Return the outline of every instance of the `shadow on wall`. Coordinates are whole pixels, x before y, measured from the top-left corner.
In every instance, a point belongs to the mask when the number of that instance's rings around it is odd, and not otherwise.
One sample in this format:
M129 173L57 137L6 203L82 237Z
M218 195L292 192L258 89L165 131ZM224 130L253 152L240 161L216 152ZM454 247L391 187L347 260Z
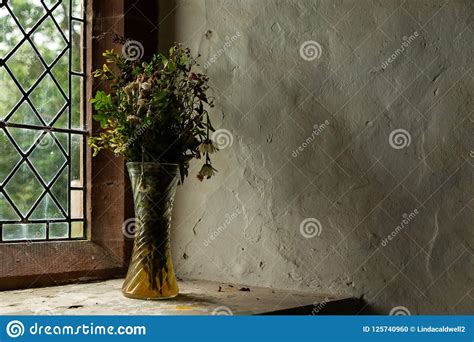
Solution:
M161 0L159 2L159 43L158 48L161 53L166 53L173 44L177 42L176 33L178 29L176 22L176 18L178 6L178 0L169 0L165 1Z
M124 19L124 26L126 34L126 38L137 41L142 45L138 47L133 47L141 49L137 52L142 55L140 57L146 60L150 58L155 51L158 44L159 30L159 26L155 23L159 23L159 1L137 0L124 0L124 6L128 9ZM149 35L147 37L143 37L144 31Z

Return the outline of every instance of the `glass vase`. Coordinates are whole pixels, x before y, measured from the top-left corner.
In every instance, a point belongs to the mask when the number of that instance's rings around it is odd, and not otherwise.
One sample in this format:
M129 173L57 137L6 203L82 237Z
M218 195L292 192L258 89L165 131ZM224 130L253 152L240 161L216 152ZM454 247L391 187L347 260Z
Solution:
M127 297L141 299L154 300L172 298L178 295L178 287L172 264L170 245L170 228L173 203L179 176L179 168L177 164L129 162L127 167L131 181L134 200L135 216L135 233L133 251L126 278L122 288L123 294Z

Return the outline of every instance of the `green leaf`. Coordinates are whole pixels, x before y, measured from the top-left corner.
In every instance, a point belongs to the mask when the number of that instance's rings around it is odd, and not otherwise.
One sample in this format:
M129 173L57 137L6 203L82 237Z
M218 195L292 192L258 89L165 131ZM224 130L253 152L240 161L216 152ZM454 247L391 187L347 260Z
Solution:
M95 97L91 99L91 103L94 105L94 109L99 110L111 109L113 106L113 104L111 96L106 94L104 91L97 91Z

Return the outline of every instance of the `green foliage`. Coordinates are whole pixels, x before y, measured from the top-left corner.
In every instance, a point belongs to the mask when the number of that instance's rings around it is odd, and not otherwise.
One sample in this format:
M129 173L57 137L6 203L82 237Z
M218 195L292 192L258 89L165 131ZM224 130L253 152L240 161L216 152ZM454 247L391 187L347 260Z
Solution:
M156 54L147 62L128 60L112 50L103 52L106 62L102 68L94 71L93 75L109 82L109 92L97 91L94 97L91 101L95 110L94 119L99 122L102 128L98 135L89 139L89 143L95 155L105 148L133 162L179 163L182 183L188 174L189 161L194 158L200 159L204 156L205 164L198 176L200 180L211 177L216 170L211 167L210 153L217 151L209 137L209 133L213 130L207 109L213 105L206 93L208 89L208 76L192 71L197 62L188 49L178 44L171 48L168 55ZM208 172L210 166L213 172Z

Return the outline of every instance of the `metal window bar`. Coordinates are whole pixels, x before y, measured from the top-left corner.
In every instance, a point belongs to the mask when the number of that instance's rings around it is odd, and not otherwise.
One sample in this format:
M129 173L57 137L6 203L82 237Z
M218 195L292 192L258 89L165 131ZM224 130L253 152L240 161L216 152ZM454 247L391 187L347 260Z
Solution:
M26 239L16 240L4 240L4 224L44 224L45 238L36 238L27 242L46 241L81 240L86 239L87 224L84 211L87 207L86 202L87 197L86 188L87 181L86 158L86 101L85 97L86 81L86 55L84 51L86 47L86 29L87 21L85 17L86 0L82 1L82 18L73 16L73 10L74 0L60 0L50 8L41 0L45 14L26 32L10 6L7 0L0 0L0 8L5 7L23 36L3 59L0 58L0 69L4 68L21 93L21 98L0 123L0 128L21 158L0 185L0 193L18 216L20 220L8 220L0 217L0 243L24 242ZM42 188L42 193L34 202L26 214L22 213L5 189L16 173L23 165L27 165ZM25 42L29 43L44 69L38 79L25 91L6 62L11 58ZM63 163L49 182L45 182L29 158L39 144L46 136L50 136L65 158L65 162ZM46 76L50 77L66 102L59 110L48 125L34 105L29 97ZM46 62L32 39L32 35L49 17L67 45L50 64ZM82 154L82 165L81 169L82 186L72 186L72 134L82 137L82 144L79 148ZM41 202L48 194L65 218L34 219L30 217ZM72 81L72 77L80 77L82 89L77 90L82 92L80 115L81 129L72 128ZM72 35L74 22L79 22L82 26L82 51L80 51L80 58L82 62L82 72L72 71L73 48ZM12 128L36 131L42 131L25 153L7 129ZM35 125L11 122L9 121L23 103L27 103L41 125ZM66 94L52 71L58 62L68 52L68 90ZM65 210L51 189L67 167L67 210ZM68 21L68 38L63 32L53 13L63 1L67 1L69 6ZM74 189L82 191L82 218L73 218L71 211L71 193ZM50 238L50 227L51 223L66 223L68 228L67 238ZM75 221L82 223L82 236L72 237L72 225ZM64 113L69 113L67 128L53 127ZM54 133L67 134L68 147L66 151Z

